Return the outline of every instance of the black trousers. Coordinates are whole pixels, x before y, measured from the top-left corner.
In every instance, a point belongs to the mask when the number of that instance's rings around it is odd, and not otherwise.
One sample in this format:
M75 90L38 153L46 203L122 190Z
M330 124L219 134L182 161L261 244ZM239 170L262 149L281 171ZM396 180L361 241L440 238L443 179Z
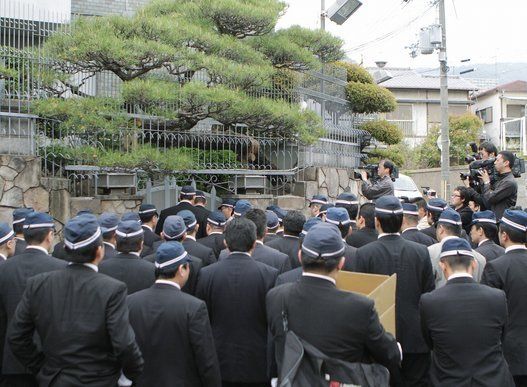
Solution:
M527 375L515 375L517 376L513 376L513 377L515 384L516 387L527 387Z
M431 357L430 353L421 354L403 353L403 361L402 361L400 374L402 383L406 387L429 387L430 385L429 371L431 362Z
M228 382L222 381L222 387L269 387L271 386L270 382L257 383L253 383L233 382Z
M20 374L16 375L2 375L2 382L0 386L5 387L38 387L38 383L33 375L25 374Z

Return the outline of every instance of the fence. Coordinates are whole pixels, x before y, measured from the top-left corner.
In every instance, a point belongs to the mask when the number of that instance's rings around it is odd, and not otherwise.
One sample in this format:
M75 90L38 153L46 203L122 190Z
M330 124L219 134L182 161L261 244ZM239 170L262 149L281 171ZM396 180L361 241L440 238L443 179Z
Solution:
M500 145L501 149L505 150L516 151L521 151L524 155L527 154L527 145L525 133L526 127L526 117L511 119L500 123Z

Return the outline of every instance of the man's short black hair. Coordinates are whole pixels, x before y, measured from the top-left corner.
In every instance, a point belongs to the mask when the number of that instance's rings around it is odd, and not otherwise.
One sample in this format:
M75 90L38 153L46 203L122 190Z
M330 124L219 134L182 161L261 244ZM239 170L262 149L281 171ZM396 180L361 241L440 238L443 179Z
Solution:
M496 242L498 229L497 225L490 223L486 223L481 222L483 223L477 223L473 225L478 229L482 229L485 236L488 239Z
M256 226L252 221L243 217L235 218L228 223L224 233L225 237L225 241L230 251L249 252L253 246L256 240Z
M527 241L526 232L517 229L504 223L500 223L499 230L501 232L505 232L513 243L520 243L525 244Z
M479 151L484 150L490 155L492 152L496 157L498 153L497 147L493 144L494 143L488 141L485 141L481 143L478 148Z
M90 244L79 249L72 250L67 246L65 244L64 248L67 255L71 260L72 262L79 263L87 263L91 262L96 258L96 254L97 250L103 243L102 237L100 237Z
M497 154L503 156L501 157L505 160L503 161L508 161L510 169L511 168L512 168L514 164L515 157L513 153L510 151L501 151Z
M397 214L392 214L388 216L380 216L376 217L378 220L383 233L395 233L399 232L401 227L403 218L403 213Z
M466 255L453 255L451 256L446 256L439 259L443 262L447 262L450 267L454 271L462 269L462 270L466 270L470 267L471 263L474 258L470 256Z
M341 234L342 238L346 238L348 236L350 228L351 228L351 224L349 223L345 225L341 224L338 225L338 228Z
M197 197L194 198L194 203L205 204L206 204L207 201L206 198L205 198L201 196Z
M24 238L28 245L40 245L45 240L48 235L50 231L53 232L53 230L49 228L38 228L34 229L28 228L30 229L23 229L23 232Z
M158 268L155 269L155 277L158 279L170 279L174 278L179 269L181 265L177 267L177 268L169 270ZM181 266L189 265L189 263L185 263L184 265Z
M113 230L102 234L103 241L110 241L115 235L115 230Z
M256 227L256 232L258 240L264 237L267 226L267 221L266 214L263 210L259 209L251 209L245 213L244 217L248 219L254 223Z
M13 229L14 233L18 235L19 234L23 234L23 223L25 222L19 222L14 224L13 225Z
M158 217L158 214L155 212L150 212L152 213L140 214L139 215L140 219L142 223L147 223L151 221L155 216Z
M117 236L116 239L116 250L121 253L139 252L141 248L141 244L143 241L143 235L133 236L135 237L124 238Z
M392 161L388 159L383 159L385 160L382 160L384 168L390 169L389 170L390 176L393 172L395 167L395 165Z
M459 192L460 199L463 201L463 205L468 205L469 201L472 200L472 196L468 187L462 186L458 186L453 190Z
M182 193L180 193L179 198L180 201L185 200L189 201L193 201L195 197L195 195L191 195Z
M424 198L420 197L415 199L411 202L414 204L419 208L417 209L422 209L426 210L427 204L426 200Z
M433 211L427 210L427 216L429 213L432 217L432 220L435 225L438 221L441 214L441 212L435 211Z
M358 218L363 217L365 221L365 228L370 229L375 229L375 213L374 215L375 208L375 204L373 203L363 203L360 208Z
M417 215L405 214L403 214L404 219L406 219L408 223L409 223L413 225L419 224L418 223L419 220Z
M299 211L293 210L289 210L283 220L284 229L284 233L288 235L297 236L301 233L304 224L306 220L305 216Z
M437 227L441 226L445 230L448 235L452 236L461 237L461 233L462 227L461 225L455 225L450 223L442 222L437 222Z
M348 213L350 220L355 221L356 221L358 213L359 207L357 204L336 204L335 207L345 208Z
M308 272L311 271L321 271L327 273L329 273L336 269L339 263L341 258L323 259L319 257L315 258L309 256L302 252L301 253L301 257L303 270Z

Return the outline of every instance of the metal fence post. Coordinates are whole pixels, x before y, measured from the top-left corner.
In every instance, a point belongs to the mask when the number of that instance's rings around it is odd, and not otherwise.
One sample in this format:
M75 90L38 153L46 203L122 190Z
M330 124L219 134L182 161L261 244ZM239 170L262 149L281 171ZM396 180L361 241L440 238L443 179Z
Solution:
M152 203L152 182L150 178L148 178L146 182L146 199L147 203Z
M169 177L167 176L165 176L164 181L164 197L165 209L170 207L170 184Z
M216 203L217 199L216 194L216 190L215 186L212 186L212 188L210 192L210 206L212 211L214 211L217 207Z

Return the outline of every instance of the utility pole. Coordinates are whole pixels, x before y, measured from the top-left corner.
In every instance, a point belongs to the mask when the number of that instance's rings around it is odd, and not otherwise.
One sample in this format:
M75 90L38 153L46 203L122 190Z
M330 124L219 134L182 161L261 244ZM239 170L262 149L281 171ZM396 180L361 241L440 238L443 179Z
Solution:
M326 10L325 7L325 0L321 0L320 23L320 30L325 31ZM325 108L326 102L323 96L322 95L321 104L321 116L323 124L323 127L326 127L325 116ZM321 94L325 94L325 87L324 80L322 77L321 82ZM322 63L322 66L321 71L323 77L324 75L324 63Z
M449 174L450 168L450 159L449 144L450 146L449 133L448 104L448 83L447 70L448 72L447 61L446 34L446 20L444 0L438 0L439 16L439 22L441 26L442 39L439 51L440 73L440 87L441 135L441 181L442 197L447 200L450 190Z

